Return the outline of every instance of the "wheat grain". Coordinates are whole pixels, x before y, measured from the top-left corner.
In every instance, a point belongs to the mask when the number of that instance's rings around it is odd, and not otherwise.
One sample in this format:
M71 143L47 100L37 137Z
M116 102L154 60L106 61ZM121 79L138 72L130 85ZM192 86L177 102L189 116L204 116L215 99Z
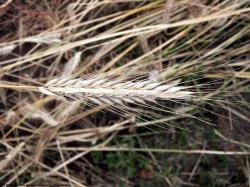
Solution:
M133 103L143 103L146 101L154 101L157 99L167 100L172 99L188 99L192 96L192 92L186 90L186 87L182 86L178 86L179 81L174 81L168 84L161 82L144 81L136 82L128 81L124 82L120 81L112 81L105 79L98 80L96 79L74 79L65 78L61 79L54 79L48 82L43 86L38 89L44 94L66 99L85 101L90 101L98 105L103 104L108 104L112 105L114 104Z

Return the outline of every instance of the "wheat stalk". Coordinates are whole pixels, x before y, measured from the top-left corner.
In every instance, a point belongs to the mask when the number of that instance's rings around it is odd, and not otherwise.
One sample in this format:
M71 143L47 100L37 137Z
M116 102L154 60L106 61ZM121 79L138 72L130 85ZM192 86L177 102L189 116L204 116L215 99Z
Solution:
M161 99L165 100L174 99L187 99L192 96L192 92L186 91L186 87L182 86L178 86L179 81L174 81L168 84L162 82L142 81L138 82L126 81L125 82L119 81L112 81L105 79L74 79L65 78L61 79L54 79L48 82L44 86L37 88L44 94L67 99L85 101L90 101L96 104L123 104L124 102L129 103L145 103L145 101L155 101L155 99Z

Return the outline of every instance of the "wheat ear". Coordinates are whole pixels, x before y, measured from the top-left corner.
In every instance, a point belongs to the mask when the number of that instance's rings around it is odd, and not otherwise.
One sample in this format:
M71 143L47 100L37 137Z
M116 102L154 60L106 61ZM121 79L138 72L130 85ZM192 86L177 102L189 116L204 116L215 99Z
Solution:
M186 99L191 98L192 92L186 91L186 87L178 86L179 81L175 81L168 84L161 82L153 82L147 81L133 82L129 81L125 82L117 81L111 81L104 79L100 80L94 79L74 79L64 78L62 79L54 79L48 82L43 86L39 88L40 92L44 93L44 94L68 99L90 101L94 102L96 104L114 104L116 103L121 104L125 102L132 103L143 103L146 101L155 101L155 99L161 99L165 100L174 99Z

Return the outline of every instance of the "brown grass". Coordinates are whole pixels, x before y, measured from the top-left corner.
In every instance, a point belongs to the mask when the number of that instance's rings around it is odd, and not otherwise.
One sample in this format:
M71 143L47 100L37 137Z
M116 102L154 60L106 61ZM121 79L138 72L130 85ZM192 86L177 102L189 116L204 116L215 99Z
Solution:
M208 155L213 156L218 155L245 158L249 155L249 141L247 124L249 123L249 82L250 78L249 43L249 15L250 7L249 1L230 0L203 1L175 0L118 0L91 0L86 2L65 0L51 1L28 1L12 0L0 4L0 98L0 185L10 184L15 185L37 185L41 184L75 186L120 185L122 181L129 186L137 183L136 179L109 170L106 162L104 168L94 165L92 153L115 152L119 153L126 152L149 156L151 165L155 166L164 180L164 185L174 186L189 185L203 185L198 180L200 174L197 170L202 159L198 160L187 180L185 176L191 169L187 168L183 175L173 171L175 167L161 168L155 157L166 154L175 153L191 160L191 155ZM190 140L185 142L187 147L178 146L179 133L191 131ZM130 145L117 140L125 136L131 140L136 137L136 143ZM143 136L150 136L152 141L158 141L157 147L146 145L147 139ZM163 141L160 134L165 134L172 147L162 146ZM220 143L208 140L211 132L220 138ZM171 163L182 165L176 155ZM249 170L248 162L244 162L244 172ZM56 98L71 100L71 102L57 100ZM111 114L105 110L108 106L112 110ZM171 174L163 175L164 168ZM113 175L102 173L106 169ZM230 146L221 147L226 141ZM232 133L232 137L226 136L228 131ZM245 177L250 181L247 171ZM202 132L201 128L209 128ZM248 183L243 181L242 186ZM217 127L217 132L212 130Z

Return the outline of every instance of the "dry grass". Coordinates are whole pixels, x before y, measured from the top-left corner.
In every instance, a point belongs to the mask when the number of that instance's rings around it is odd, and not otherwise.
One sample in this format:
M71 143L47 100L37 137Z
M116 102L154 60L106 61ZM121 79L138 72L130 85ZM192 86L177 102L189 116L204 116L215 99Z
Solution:
M1 133L0 152L0 185L8 184L17 185L37 185L42 184L74 186L101 186L126 184L128 186L138 185L136 178L123 176L108 168L107 163L99 166L94 163L92 153L118 152L141 153L150 157L150 162L159 172L165 186L200 186L198 169L204 155L227 155L231 158L238 156L242 159L249 155L249 102L250 60L249 56L250 38L249 16L250 2L246 0L217 0L213 1L169 0L118 0L60 1L27 1L13 0L0 5L0 58L1 62L0 75L0 95L1 99L0 112L0 129ZM160 154L175 153L174 162L179 164L177 154L191 159L190 155L201 155L195 163L191 173L186 174L190 169L183 166L185 173L173 175L173 168L160 166L156 158ZM204 135L214 132L213 128L218 128L215 134L220 138L220 146L226 142L231 146L216 147L214 142L209 142ZM194 134L186 141L187 147L180 147L176 142L180 140L178 133L188 131ZM119 140L125 136L132 140L136 137L136 144L125 144ZM147 143L146 135L159 143L159 148ZM172 142L171 147L163 143L160 134L166 134L168 142ZM243 162L242 170L249 171L249 162ZM109 170L110 174L103 175L105 169ZM250 182L249 173L243 174ZM200 129L208 127L203 134ZM243 181L240 185L244 186L248 183ZM163 174L166 169L169 175Z

